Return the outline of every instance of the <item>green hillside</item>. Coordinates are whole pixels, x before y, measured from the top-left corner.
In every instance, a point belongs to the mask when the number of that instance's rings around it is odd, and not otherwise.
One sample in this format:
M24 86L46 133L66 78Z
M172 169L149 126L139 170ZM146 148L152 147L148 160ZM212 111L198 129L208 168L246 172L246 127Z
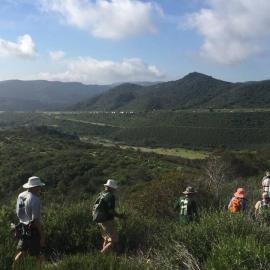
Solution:
M212 100L208 102L209 108L210 106L217 107L241 107L245 108L260 107L265 107L269 108L270 100L270 80L267 81L243 83L239 84L235 84L234 87L212 99Z
M89 101L85 102L85 101L80 103L74 107L71 108L73 109L86 110L90 107L94 110L114 110L126 105L127 104L131 102L138 97L139 93L143 88L144 87L139 85L126 83L115 87L111 91L106 94L100 96L100 95L95 97Z
M128 84L124 84L111 90L104 94L78 105L73 108L76 110L89 110L110 111L114 110L121 111L141 111L164 110L172 110L190 108L212 108L257 107L269 107L270 93L270 81L251 82L241 83L232 83L219 80L206 75L194 72L189 74L183 78L176 81L172 81L158 84L151 86L141 87Z
M270 164L269 148L256 152L217 152L206 160L201 161L164 157L158 155L116 147L109 148L82 142L75 136L64 134L52 128L39 127L11 129L0 132L0 154L1 158L0 171L0 190L1 194L0 221L0 269L10 270L16 250L16 239L13 238L8 225L17 220L14 214L15 199L27 177L34 174L40 176L47 185L41 195L43 206L43 221L46 234L46 247L43 252L45 259L42 267L38 267L31 258L27 260L24 270L50 269L57 270L158 270L180 270L184 269L209 270L230 269L232 264L239 269L251 270L255 269L264 270L268 267L270 256L270 227L262 225L252 218L248 218L240 214L233 216L227 213L224 209L237 185L247 188L251 209L260 196L258 188L264 171ZM120 236L120 245L117 253L102 257L98 252L102 243L101 235L97 225L92 221L90 212L94 198L108 177L117 179L120 187L118 195L121 211L126 213L128 219L116 221ZM192 184L198 190L197 201L199 208L199 219L188 225L180 225L177 220L177 214L173 208L174 202L182 193L186 186ZM208 180L209 168L219 171L218 178L219 186L212 185ZM220 192L218 197L216 191Z
M179 166L183 166L179 160L169 161L165 158L161 159L156 156L130 149L124 150L117 147L104 147L82 142L75 136L64 134L51 128L43 127L27 128L4 131L0 131L0 156L1 160L0 169L0 196L1 200L5 199L10 197L11 193L18 190L27 178L34 174L38 174L42 178L47 179L47 183L49 187L50 193L55 194L68 196L72 197L76 193L76 201L84 198L89 194L95 193L106 178L113 177L117 178L122 185L133 185L145 181L149 181L170 171L175 169Z
M159 111L144 113L91 113L83 112L77 113L45 114L41 114L42 118L47 117L47 122L56 125L59 129L69 133L75 133L82 137L100 137L114 141L130 145L154 147L182 147L192 149L204 149L227 148L239 149L248 148L250 149L263 148L270 144L269 129L270 113L269 111L216 111L195 111L191 110L187 111L186 110L173 112L169 111ZM35 122L38 124L38 117Z

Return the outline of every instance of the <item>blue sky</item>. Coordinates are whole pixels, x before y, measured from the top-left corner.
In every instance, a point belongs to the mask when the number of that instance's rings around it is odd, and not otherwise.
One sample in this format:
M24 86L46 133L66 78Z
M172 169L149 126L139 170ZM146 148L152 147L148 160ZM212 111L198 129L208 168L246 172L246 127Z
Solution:
M103 84L127 81L157 81L178 79L190 72L196 71L204 73L220 79L231 81L244 81L270 79L269 71L270 67L270 0L264 0L114 0L1 0L0 11L0 80L13 79L42 79L68 81L78 81L88 84L98 83Z

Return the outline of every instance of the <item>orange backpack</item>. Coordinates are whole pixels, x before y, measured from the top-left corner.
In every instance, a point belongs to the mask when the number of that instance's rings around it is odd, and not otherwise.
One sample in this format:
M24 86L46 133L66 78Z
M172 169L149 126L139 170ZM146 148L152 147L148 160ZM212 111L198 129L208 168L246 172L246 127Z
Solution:
M232 213L236 213L242 210L243 208L243 199L235 197L236 198L233 198L231 202L229 207L229 211Z

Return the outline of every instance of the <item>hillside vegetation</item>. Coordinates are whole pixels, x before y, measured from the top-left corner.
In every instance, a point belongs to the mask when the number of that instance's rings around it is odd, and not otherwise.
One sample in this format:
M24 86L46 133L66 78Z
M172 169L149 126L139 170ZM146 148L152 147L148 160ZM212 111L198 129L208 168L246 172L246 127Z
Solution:
M124 144L131 145L149 147L165 147L197 149L205 149L226 148L241 149L245 148L254 149L266 147L270 142L269 131L270 133L270 111L248 112L244 112L216 111L212 112L206 111L184 111L174 112L157 112L125 114L117 113L74 113L48 114L33 115L28 118L25 116L24 123L28 123L34 125L41 123L47 125L54 125L61 130L71 133L75 133L82 137L100 137ZM0 117L6 125L13 121L7 119L4 121L4 115ZM22 118L22 115L15 115L14 122L17 117Z
M63 195L72 197L76 194L76 201L87 197L87 193L95 193L106 178L111 177L118 179L119 183L130 186L140 183L142 181L149 181L170 171L186 165L179 160L168 160L160 158L156 155L151 155L130 149L124 150L118 147L113 147L109 148L82 142L75 136L68 135L61 133L55 129L45 127L27 128L0 132L0 156L1 160L0 171L0 199L10 198L11 193L18 189L29 176L36 174L42 178L47 179L50 192L53 196L58 194L58 199L62 199Z
M1 200L0 217L0 269L9 270L16 251L16 241L12 236L9 227L10 222L17 222L14 212L16 197L29 176L38 174L47 184L41 196L44 208L43 218L47 239L44 255L47 260L41 269L90 270L150 270L205 269L214 270L235 268L244 270L267 269L270 257L269 251L270 227L259 223L251 216L247 218L241 215L231 216L224 209L237 186L243 186L247 190L251 208L260 197L260 183L264 170L270 166L269 138L269 111L231 111L188 110L175 112L170 111L126 114L116 113L6 113L0 113L0 196ZM120 210L128 215L126 220L116 221L120 236L120 246L117 254L113 254L104 257L99 254L102 242L100 231L91 218L91 209L95 197L108 177L117 179L120 189L118 194ZM179 225L173 205L187 185L193 185L199 192L197 198L200 216L199 220L189 225ZM116 146L115 140L133 144L150 146L159 145L177 146L184 145L189 148L208 148L208 155L201 159L186 159L182 157L144 153L137 148ZM92 144L93 136L113 139L113 143L105 147L100 144ZM34 270L39 269L30 258L25 269ZM209 180L209 173L214 176L215 182Z
M112 89L108 92L88 101L83 102L73 107L76 110L88 110L109 111L113 110L122 111L139 111L166 110L172 110L190 108L216 108L261 107L269 107L270 97L270 81L266 81L239 83L232 83L219 80L206 75L194 72L189 74L181 79L146 87L141 87L129 84L124 84Z
M236 187L240 185L247 189L251 207L259 198L259 186L264 170L270 166L270 151L249 152L216 152L206 160L199 161L164 157L116 147L111 148L80 142L76 136L68 135L48 127L38 127L1 131L0 153L1 157L0 172L1 203L0 214L0 267L4 270L9 270L16 251L16 242L9 229L10 221L17 221L14 212L16 195L21 191L20 186L33 174L40 176L46 183L42 197L44 210L43 217L47 239L47 244L44 253L46 261L42 269L119 270L130 270L225 269L232 269L231 266L238 269L253 269L267 270L270 257L270 230L268 226L261 225L251 217L249 218L239 215L232 216L223 210ZM119 180L120 189L118 194L121 211L126 213L128 219L119 221L117 225L120 235L120 247L118 253L103 257L98 252L101 246L101 237L97 225L92 222L90 212L95 195L102 189L102 185L109 176ZM200 219L189 225L179 225L173 206L176 198L181 195L186 186L192 184L199 191L197 199L200 210ZM218 187L210 183L206 169L216 168L224 181L220 182ZM30 259L24 269L38 269Z

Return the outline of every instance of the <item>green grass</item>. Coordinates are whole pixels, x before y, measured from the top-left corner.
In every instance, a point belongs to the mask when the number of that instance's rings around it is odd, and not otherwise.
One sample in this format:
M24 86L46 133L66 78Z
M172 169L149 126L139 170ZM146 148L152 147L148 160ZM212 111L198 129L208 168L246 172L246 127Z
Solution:
M135 150L139 150L142 152L150 153L154 153L167 156L172 156L185 158L190 159L204 159L208 157L210 155L206 152L202 151L195 151L182 148L171 148L173 149L167 148L156 148L136 147L131 147Z
M89 142L95 144L100 144L106 147L109 147L118 146L122 149L131 149L135 151L139 151L145 153L153 153L161 155L168 156L179 157L187 159L205 159L210 156L210 152L202 151L197 151L181 148L160 148L162 147L157 148L153 147L154 148L132 146L116 143L110 140L94 137L87 137L85 136L80 139L83 141Z

